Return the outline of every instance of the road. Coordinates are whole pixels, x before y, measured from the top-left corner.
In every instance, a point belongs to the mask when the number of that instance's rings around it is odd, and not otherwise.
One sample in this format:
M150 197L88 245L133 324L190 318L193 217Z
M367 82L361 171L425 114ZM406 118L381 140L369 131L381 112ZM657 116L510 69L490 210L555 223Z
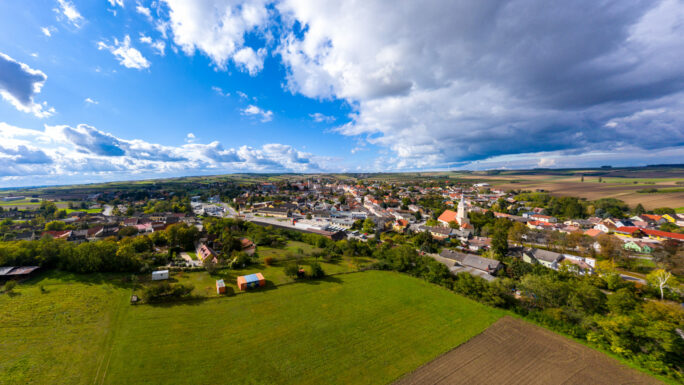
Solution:
M103 214L105 216L110 216L112 215L113 207L110 205L104 205Z

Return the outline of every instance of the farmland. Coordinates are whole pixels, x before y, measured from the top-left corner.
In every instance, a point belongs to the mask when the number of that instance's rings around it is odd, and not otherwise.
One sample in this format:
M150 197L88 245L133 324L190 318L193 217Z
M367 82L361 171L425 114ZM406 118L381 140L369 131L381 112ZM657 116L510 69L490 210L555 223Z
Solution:
M505 316L478 336L401 379L396 385L431 384L439 383L462 384L495 383L503 384L658 384L655 379L628 368L607 356L573 341L523 321Z
M647 209L652 209L660 207L680 207L684 199L684 171L680 168L651 170L647 168L629 170L618 169L612 170L541 170L509 171L488 175L484 175L480 173L464 174L456 173L452 177L481 182L489 182L492 186L505 190L544 190L556 196L574 196L592 200L611 197L619 199L633 207L640 203ZM650 189L658 190L651 193L643 192Z

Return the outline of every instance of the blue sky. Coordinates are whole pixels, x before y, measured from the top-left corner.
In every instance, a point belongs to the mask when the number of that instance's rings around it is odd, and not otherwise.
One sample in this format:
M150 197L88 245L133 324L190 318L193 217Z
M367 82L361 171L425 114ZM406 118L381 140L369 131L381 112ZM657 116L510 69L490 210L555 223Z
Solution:
M255 171L265 172L378 171L639 165L684 162L684 69L680 58L684 48L684 2L676 0L615 2L587 1L581 6L530 0L469 2L432 0L424 2L289 0L273 1L207 0L197 1L72 0L0 1L0 163L0 187Z

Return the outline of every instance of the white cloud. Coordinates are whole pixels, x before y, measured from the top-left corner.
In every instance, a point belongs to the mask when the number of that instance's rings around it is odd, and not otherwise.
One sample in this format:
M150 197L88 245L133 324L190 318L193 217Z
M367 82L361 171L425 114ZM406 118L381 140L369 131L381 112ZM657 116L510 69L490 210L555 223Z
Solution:
M130 45L131 41L130 36L126 35L123 41L119 41L118 39L114 39L114 45L109 45L101 41L98 44L98 49L101 50L105 49L109 51L119 60L120 64L128 68L145 69L150 67L150 62L144 57L140 51Z
M283 34L278 51L288 71L287 88L312 98L347 100L355 108L351 122L336 129L344 135L365 137L368 142L391 149L395 156L390 158L396 168L447 167L506 154L535 153L541 149L587 151L599 148L607 150L630 142L646 149L684 143L684 115L680 113L684 98L684 70L676 56L684 50L684 5L681 1L633 2L617 8L598 1L583 1L581 6L557 3L552 6L537 0L516 0L508 2L391 2L387 0L371 0L359 2L312 0L284 0L275 5L290 31ZM633 114L650 110L662 112L644 117ZM653 128L645 138L644 124Z
M150 45L154 50L155 48L156 53L162 56L166 55L165 54L165 49L166 45L164 41L160 40L154 41L152 38L141 33L139 41L146 44Z
M37 117L42 118L49 117L55 113L54 108L48 106L46 102L38 103L34 101L34 96L41 92L42 87L47 79L47 75L39 70L33 69L25 63L21 63L6 55L0 52L0 96L11 104L20 111L30 113Z
M272 120L273 116L273 112L269 110L264 110L254 105L249 105L249 106L243 109L242 112L244 115L257 116L261 116L261 121L264 122L268 122Z
M47 37L51 37L53 32L55 32L57 31L55 27L50 26L48 27L41 27L41 32Z
M230 96L230 92L226 92L221 88L217 86L212 86L212 90L217 94L225 97Z
M335 121L335 117L331 116L327 116L321 113L314 113L309 115L315 122L320 123L331 123Z
M144 16L149 20L147 21L153 21L153 18L151 14L151 10L148 8L143 6L142 4L138 3L136 7L136 12Z
M261 48L255 52L252 48L248 47L244 47L238 51L234 54L233 59L239 68L246 70L251 76L254 76L263 69L264 58L266 53L266 48Z
M320 167L316 162L317 157L284 144L266 144L259 148L244 146L226 149L217 141L207 144L196 143L195 134L187 133L186 143L179 146L166 146L135 139L131 140L120 138L87 125L69 126L46 126L43 131L16 127L0 122L0 137L4 137L0 149L0 177L4 181L15 180L17 184L30 184L34 181L59 183L66 176L75 181L114 180L136 176L180 175L240 171L293 171L298 172L319 171Z
M253 75L259 72L263 67L263 62L266 51L263 47L255 51L253 48L245 46L245 33L257 32L268 22L269 14L267 7L269 0L241 1L209 0L198 2L179 0L163 0L169 10L168 26L173 33L173 41L188 55L193 55L195 51L199 51L207 55L219 69L225 69L228 61L233 60L237 67Z
M99 104L99 102L92 99L88 97L83 101L86 103L95 105Z
M58 13L58 15L66 17L69 22L76 28L80 28L84 19L75 6L71 1L65 0L57 0L59 8L54 10Z
M109 4L113 7L115 6L124 7L124 1L122 0L108 0Z

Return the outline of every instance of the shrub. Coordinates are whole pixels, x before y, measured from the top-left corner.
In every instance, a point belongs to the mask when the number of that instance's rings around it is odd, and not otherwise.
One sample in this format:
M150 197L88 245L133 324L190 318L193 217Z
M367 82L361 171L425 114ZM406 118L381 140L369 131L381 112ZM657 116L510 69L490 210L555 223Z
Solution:
M284 272L288 277L295 278L298 276L299 268L299 266L295 263L289 263L284 267Z
M12 293L17 284L16 281L10 280L6 282L4 286L4 291L7 293Z
M325 272L321 266L318 262L312 262L310 266L310 274L311 278L321 278L325 276Z
M173 301L189 297L194 287L193 285L175 284L170 284L167 282L162 282L162 283L151 285L145 288L141 297L148 303L157 302Z
M263 259L266 266L272 266L276 260L274 257L267 257Z

